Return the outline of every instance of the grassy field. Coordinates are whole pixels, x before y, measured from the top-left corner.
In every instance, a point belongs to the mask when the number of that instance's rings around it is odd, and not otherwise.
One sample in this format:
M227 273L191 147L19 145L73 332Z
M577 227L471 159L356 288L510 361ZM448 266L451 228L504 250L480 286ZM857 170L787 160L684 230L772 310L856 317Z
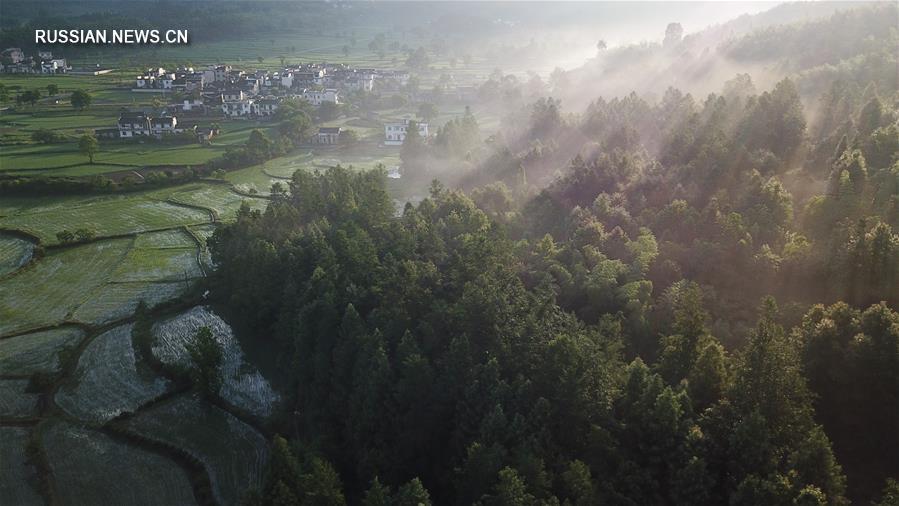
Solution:
M42 440L51 468L56 495L61 505L113 505L117 504L140 505L168 505L175 506L195 504L192 488L185 472L172 461L155 453L151 453L117 441L99 432L62 422L52 422L46 427L42 427Z
M51 373L57 371L60 364L59 355L62 350L75 347L85 336L82 330L71 327L63 327L55 329L12 337L0 340L0 369L5 374L10 375L25 376L37 373Z
M5 333L56 324L66 320L79 306L85 302L92 291L105 283L130 248L131 239L120 239L81 246L49 254L34 266L0 282L0 291L17 295L0 298L0 335Z
M225 221L233 221L243 201L247 201L252 209L264 209L268 202L266 199L242 196L232 191L228 185L218 184L194 184L177 190L168 197L171 202L206 208L214 212L218 220Z
M140 301L145 302L150 308L179 296L188 288L189 283L182 281L177 282L150 282L108 283L96 290L92 296L84 301L72 315L74 321L97 325L112 322L119 319L128 317L133 313Z
M123 325L108 331L93 339L82 353L72 380L57 392L55 402L68 413L77 418L91 422L105 422L123 412L133 411L142 404L165 392L168 382L161 378L157 378L143 374L137 368L131 336L132 325Z
M149 198L138 194L131 194L90 198L68 203L70 205L39 207L0 218L0 228L6 228L26 231L38 237L46 244L57 244L56 234L63 230L74 231L81 228L93 229L101 237L135 233L210 222L211 218L208 212L200 209Z
M195 249L159 248L133 248L134 239L115 239L78 246L50 253L34 266L0 281L0 290L17 295L0 299L0 335L70 320L92 323L102 323L129 316L141 299L152 306L176 296L186 289L189 281L201 275Z
M152 439L172 444L184 449L203 462L210 476L214 495L220 504L237 504L243 492L252 487L261 487L264 470L269 453L267 440L255 430L219 408L206 404L197 397L186 394L153 406L124 422L128 430Z
M36 506L43 505L44 501L37 491L37 477L34 467L26 460L25 445L31 429L22 427L5 426L0 428L0 463L2 463L2 478L0 478L0 495L5 503L20 506Z
M247 363L243 352L229 325L207 307L195 307L188 311L156 324L153 329L155 341L153 352L163 363L187 365L189 358L185 345L193 338L200 327L209 327L223 351L223 362L221 368L223 382L220 394L226 401L244 410L265 418L271 414L274 403L278 401L279 395L273 391L271 385L251 364Z

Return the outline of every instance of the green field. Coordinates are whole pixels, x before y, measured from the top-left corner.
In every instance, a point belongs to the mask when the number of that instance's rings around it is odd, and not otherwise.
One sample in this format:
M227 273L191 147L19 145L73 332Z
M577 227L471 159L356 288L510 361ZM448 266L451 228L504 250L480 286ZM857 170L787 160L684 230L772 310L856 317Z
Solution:
M236 218L236 214L241 205L245 201L254 209L264 209L268 203L266 199L242 196L232 191L228 185L212 184L193 184L178 190L170 195L169 200L181 204L206 208L214 213L217 220L226 221L232 221Z
M122 325L106 332L92 340L82 353L72 380L57 392L54 402L68 413L82 420L93 422L105 422L123 412L133 411L144 403L165 392L168 382L161 378L152 377L138 370L131 338L132 325Z
M225 411L205 403L195 396L185 395L153 406L123 423L128 430L152 439L175 445L186 450L202 462L209 473L216 499L222 504L237 504L244 490L261 487L264 470L268 456L268 443L261 434Z
M0 228L6 228L26 231L38 237L46 244L57 244L56 234L63 230L74 231L81 228L89 228L97 232L98 237L115 236L203 223L211 221L209 213L204 210L148 198L138 195L124 195L85 199L77 203L60 207L56 206L42 207L0 218Z
M84 332L78 328L68 327L62 327L55 329L17 336L0 340L0 370L7 375L27 376L36 373L49 373L56 372L60 366L59 354L62 350L75 347L84 337Z
M202 275L196 257L196 249L150 248L133 248L134 239L115 239L83 245L52 252L32 267L0 281L0 289L17 296L0 298L0 334L55 324L68 320L97 324L128 317L141 299L152 306L181 294L191 280Z
M0 334L56 324L68 319L75 310L88 299L91 292L105 283L130 248L131 239L121 239L86 245L51 253L32 267L0 282L0 291L16 296L0 298Z
M169 459L115 440L102 433L64 422L51 422L47 427L41 427L43 445L51 467L54 487L59 504L68 505L125 505L168 505L175 506L196 504L191 486L185 471Z

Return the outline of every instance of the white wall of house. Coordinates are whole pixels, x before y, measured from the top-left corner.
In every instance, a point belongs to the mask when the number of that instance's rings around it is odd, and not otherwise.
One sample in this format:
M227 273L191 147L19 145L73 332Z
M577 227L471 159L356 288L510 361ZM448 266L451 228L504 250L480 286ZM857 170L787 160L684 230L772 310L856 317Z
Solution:
M402 122L385 123L385 145L401 145L405 139L408 127L409 121L406 120ZM428 124L424 122L419 122L418 127L419 135L424 138L428 137Z

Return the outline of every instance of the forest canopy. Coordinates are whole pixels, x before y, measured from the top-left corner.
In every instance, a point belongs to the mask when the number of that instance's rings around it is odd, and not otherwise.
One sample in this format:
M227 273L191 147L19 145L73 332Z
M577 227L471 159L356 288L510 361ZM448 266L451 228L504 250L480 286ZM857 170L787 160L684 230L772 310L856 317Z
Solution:
M471 112L446 124L432 140L418 139L402 149L403 178L434 181L426 198L397 210L387 191L386 173L338 166L320 172L298 171L263 211L242 207L234 223L219 228L209 242L217 268L211 293L280 356L289 391L274 452L265 486L248 494L247 504L478 504L482 505L623 504L833 505L891 500L899 491L899 394L899 98L896 81L878 73L845 77L843 69L887 68L897 55L862 33L867 20L895 4L810 24L767 29L737 40L726 49L736 59L757 59L786 48L795 55L787 76L763 87L741 72L704 97L671 86L657 97L629 94L594 99L581 111L566 111L541 83L520 82L497 72L480 90L485 100L527 105L506 119L504 132L481 144ZM823 49L813 43L834 23L847 29ZM839 73L819 69L836 61ZM558 88L570 94L577 80Z

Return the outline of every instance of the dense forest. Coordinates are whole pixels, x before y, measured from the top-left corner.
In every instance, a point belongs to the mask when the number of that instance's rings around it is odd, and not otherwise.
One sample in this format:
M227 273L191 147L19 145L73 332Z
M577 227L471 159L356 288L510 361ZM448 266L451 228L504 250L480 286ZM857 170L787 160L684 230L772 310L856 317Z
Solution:
M535 87L496 75L481 90L499 100L529 100L526 114L511 115L504 134L479 143L477 121L469 114L444 126L430 142L412 137L402 149L404 179L436 179L425 199L398 212L388 195L384 171L360 171L339 167L320 172L298 171L263 212L242 208L235 223L218 229L209 243L217 268L211 293L278 355L289 386L265 488L247 492L246 504L370 505L465 504L497 505L678 504L786 505L895 504L899 497L899 227L899 99L894 74L864 58L855 68L879 68L879 73L845 79L842 72L803 72L865 53L897 58L875 40L830 47L823 61L802 53L820 33L805 26L765 30L727 46L735 58L754 58L785 46L804 63L761 92L749 74L735 75L716 92L699 99L672 86L657 99L633 94L593 101L580 113L564 112L558 99L531 96Z

